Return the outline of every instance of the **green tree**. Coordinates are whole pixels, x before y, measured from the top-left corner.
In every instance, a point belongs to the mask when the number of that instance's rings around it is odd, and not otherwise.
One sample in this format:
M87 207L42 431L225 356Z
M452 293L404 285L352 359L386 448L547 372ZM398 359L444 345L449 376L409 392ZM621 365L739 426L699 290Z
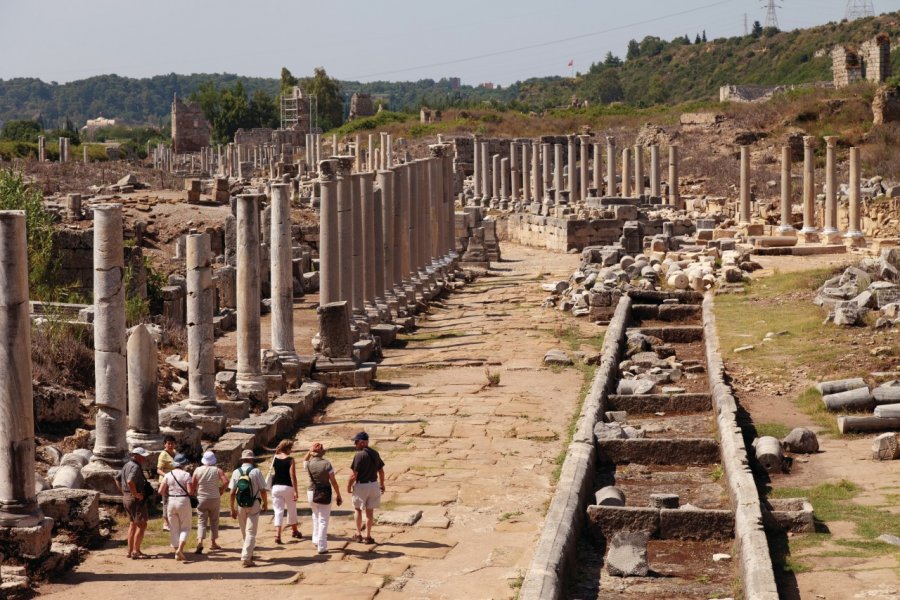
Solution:
M701 38L699 34L697 34L695 38L694 43L695 45L699 45L701 42Z
M617 67L622 66L623 62L620 58L616 56L610 51L608 51L604 59L603 64L609 67Z
M641 56L641 48L639 44L636 40L632 39L628 42L626 56L626 60L631 60L637 58Z
M335 79L328 76L324 68L319 67L314 69L313 77L304 79L301 85L307 94L316 98L317 103L318 125L324 131L338 127L343 123L343 103L340 83Z
M751 36L754 38L758 38L762 35L763 31L763 27L759 21L754 21L751 32Z
M42 130L41 126L38 122L29 120L12 120L4 123L0 135L0 139L13 141L36 142Z
M280 85L281 93L283 94L288 91L293 87L298 85L299 81L298 78L294 77L289 69L285 67L282 67L280 75Z
M38 299L48 299L52 296L53 276L56 264L53 258L53 215L44 207L42 194L39 189L33 187L26 182L21 174L10 170L0 169L0 210L23 210L26 216L26 233L30 292L32 297Z

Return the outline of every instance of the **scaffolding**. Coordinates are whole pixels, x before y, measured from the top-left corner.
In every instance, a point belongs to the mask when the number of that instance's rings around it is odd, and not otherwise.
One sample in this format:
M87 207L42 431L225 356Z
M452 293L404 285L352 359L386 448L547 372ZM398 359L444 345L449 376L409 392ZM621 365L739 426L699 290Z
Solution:
M281 129L298 129L308 132L316 132L318 128L317 100L315 96L306 96L299 86L293 86L290 92L281 96Z

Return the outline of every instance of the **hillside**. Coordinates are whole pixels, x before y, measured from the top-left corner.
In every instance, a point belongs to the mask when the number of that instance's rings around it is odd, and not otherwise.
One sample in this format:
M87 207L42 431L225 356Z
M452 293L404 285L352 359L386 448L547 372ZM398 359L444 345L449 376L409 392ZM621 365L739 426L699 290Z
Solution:
M681 38L670 42L651 36L631 43L628 56L624 62L611 55L593 64L587 73L576 76L575 80L556 77L531 79L521 83L519 101L526 105L548 107L568 104L573 94L594 104L620 101L635 106L677 103L696 100L716 100L720 86L731 84L777 85L832 81L830 49L837 44L858 45L882 31L895 40L900 32L900 11L875 17L785 32L764 29L759 35L716 39L697 44ZM891 54L895 73L900 72L900 48L896 44Z

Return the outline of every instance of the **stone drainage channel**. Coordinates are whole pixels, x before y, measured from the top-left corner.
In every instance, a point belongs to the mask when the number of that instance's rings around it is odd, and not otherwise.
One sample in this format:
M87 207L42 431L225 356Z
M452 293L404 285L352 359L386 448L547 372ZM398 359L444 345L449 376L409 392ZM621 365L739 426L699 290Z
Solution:
M750 468L733 395L723 379L724 367L719 351L711 297L692 292L633 292L621 299L609 324L602 351L602 361L584 403L532 564L521 587L520 599L597 598L613 594L653 599L733 597L742 593L746 600L776 600L778 596L763 524L763 509Z

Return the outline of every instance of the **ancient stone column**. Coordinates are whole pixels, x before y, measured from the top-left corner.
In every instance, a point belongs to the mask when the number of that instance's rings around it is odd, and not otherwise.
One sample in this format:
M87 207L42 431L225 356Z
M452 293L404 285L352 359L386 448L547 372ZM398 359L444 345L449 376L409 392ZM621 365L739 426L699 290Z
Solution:
M361 154L361 138L360 134L356 134L354 141L354 169L357 173L362 171Z
M410 189L409 179L410 175L410 167L408 163L399 166L394 169L395 175L395 187L396 201L399 209L400 217L399 227L395 231L395 236L399 242L398 262L399 268L399 279L397 283L397 295L402 295L402 287L409 283L410 277L413 269L411 263L410 232L411 226Z
M815 209L814 202L815 198L814 179L814 148L813 143L815 139L811 136L803 136L804 152L803 183L803 227L799 233L804 234L808 242L817 240L816 234L817 230L815 223Z
M161 450L163 446L163 437L160 432L159 416L157 358L157 343L144 324L140 324L134 330L127 340L127 354L128 430L126 434L127 444L131 447L142 447L148 450Z
M332 155L337 155L341 153L339 151L338 138L336 134L332 134Z
M557 205L561 203L563 182L562 148L562 144L554 144L554 166L553 177L554 201Z
M589 136L585 135L579 136L580 146L580 170L579 168L580 180L579 199L583 201L588 195L588 186L590 165L589 156Z
M500 188L502 175L501 166L501 159L499 154L492 155L492 193L491 200L492 204L499 202L501 190Z
M379 238L381 243L377 250L376 261L380 255L382 268L380 277L381 283L379 290L381 299L386 300L393 295L393 290L397 283L394 279L395 270L394 265L396 258L394 254L394 215L395 211L394 202L394 170L386 170L377 173L377 180L380 191L381 213L381 232ZM378 280L375 285L378 289Z
M294 362L298 360L294 342L293 297L293 265L290 184L276 183L271 186L271 200L270 269L271 291L271 333L272 349L281 359Z
M376 211L373 189L372 172L359 175L360 195L360 212L362 231L359 257L360 267L360 273L362 280L362 291L364 310L374 309L376 305L376 261L375 257L376 249L376 221L375 217Z
M626 198L632 196L631 183L631 165L630 148L626 147L622 149L622 171L621 192L621 196Z
M492 180L491 173L491 168L492 160L488 152L488 142L482 142L480 154L481 159L482 189L482 202L485 206L489 204L491 193L491 184Z
M509 172L509 185L508 189L509 193L509 200L515 201L519 199L519 181L518 177L520 172L518 162L517 144L513 143L510 143Z
M386 152L385 159L384 168L391 168L393 164L392 135L388 133L386 136Z
M38 138L38 158L39 162L46 162L46 139L43 135Z
M354 318L365 318L365 268L364 259L365 255L364 244L365 246L363 215L362 179L366 174L355 174L350 176L351 182L352 251L350 265L351 279L351 291L350 302Z
M634 195L641 198L644 194L643 155L643 147L638 144L634 144L634 167L635 171L634 176Z
M186 407L191 414L206 415L220 414L221 410L216 400L215 379L214 329L213 320L215 305L215 289L212 279L212 258L210 237L207 233L201 234L188 234L186 244L186 274L187 294L186 309L187 319L189 396Z
M837 195L836 150L837 136L826 136L826 181L824 215L824 224L823 233L827 244L834 244L839 242L839 234L837 226Z
M348 162L336 156L333 160L337 176L337 212L338 259L337 264L339 288L338 299L350 302L353 291L353 238L352 191L353 183Z
M95 366L96 437L92 460L83 472L87 485L99 491L112 494L116 493L114 482L116 471L123 465L127 451L126 430L127 426L126 367L124 259L123 228L121 204L105 204L94 207L94 332Z
M530 202L531 198L531 173L530 169L531 163L530 153L531 147L529 143L524 143L521 145L522 153L521 157L522 165L522 201L526 204Z
M404 217L404 213L401 203L401 191L406 182L401 180L401 174L402 168L398 166L392 169L391 189L393 212L393 227L391 235L385 239L392 249L392 265L393 275L391 279L393 293L399 296L403 285L403 279L407 272L403 272L401 261L402 250L404 243Z
M482 197L481 184L481 143L479 140L479 136L475 135L473 138L473 200L477 200Z
M669 200L668 204L676 208L681 208L680 192L679 187L679 149L678 145L670 144L669 149L669 175L668 188Z
M594 154L593 159L593 186L596 191L597 198L602 195L602 174L601 145L598 143L593 143L593 150Z
M782 147L781 182L781 223L777 230L780 235L793 235L796 233L792 223L791 206L791 147L786 145Z
M65 143L68 138L61 137L58 138L59 158L59 163L66 163L66 154Z
M332 160L323 161L319 166L320 197L319 258L320 281L319 286L320 304L329 304L340 300L340 281L339 232L338 217L339 213L338 200L338 184L335 171L336 161Z
M429 227L431 233L430 256L430 263L434 265L438 264L444 252L443 246L444 242L444 223L446 215L444 200L444 194L445 188L443 178L443 154L444 146L440 144L429 146L432 157L428 162L429 174L429 196L431 200L431 217ZM511 175L511 181L514 181L515 177Z
M319 352L321 356L317 361L324 357L329 363L348 361L353 357L353 338L350 326L350 309L346 301L320 304L317 310L319 327Z
M259 204L264 195L250 194L240 194L236 199L237 229L237 385L239 391L249 395L253 394L262 395L266 394L266 386L261 371L260 357L261 345L260 318L260 229Z
M507 182L510 180L510 158L502 158L500 161L500 200L503 202L507 202L510 198L508 184Z
M607 135L607 186L606 195L610 197L615 197L617 192L616 171L616 145L615 138Z
M660 167L659 146L655 144L650 146L650 193L651 197L657 198L661 196L660 179Z
M851 147L849 153L849 223L848 230L844 237L849 245L858 246L865 244L864 234L861 230L860 207L860 182L861 178L860 157L859 147Z
M535 201L548 203L551 199L549 190L551 189L551 153L552 145L548 143L541 144L542 160L541 170L539 180L539 184L542 191L540 195L536 196Z
M32 391L31 337L26 236L26 220L24 211L0 211L0 328L0 418L2 422L0 429L0 527L31 527L40 523L43 515L36 501L35 486L35 451L34 412Z
M417 184L419 204L417 213L419 217L417 228L419 239L418 243L419 255L419 269L421 274L427 278L431 261L432 237L431 233L432 219L432 203L430 179L430 160L423 159L417 162L418 168Z
M83 144L82 148L83 150L83 162L85 165L89 164L90 160L89 162L88 148L87 144Z
M322 150L322 134L317 134L313 137L315 137L315 156L313 164L317 166L320 160L321 160L323 155Z
M566 190L568 191L569 203L574 204L578 199L577 153L574 134L567 134L567 165Z
M374 138L374 134L368 134L367 160L366 171L374 171L374 157L375 151Z
M749 147L746 145L740 145L740 187L739 210L739 223L742 225L747 225L751 222L750 179L750 166Z

